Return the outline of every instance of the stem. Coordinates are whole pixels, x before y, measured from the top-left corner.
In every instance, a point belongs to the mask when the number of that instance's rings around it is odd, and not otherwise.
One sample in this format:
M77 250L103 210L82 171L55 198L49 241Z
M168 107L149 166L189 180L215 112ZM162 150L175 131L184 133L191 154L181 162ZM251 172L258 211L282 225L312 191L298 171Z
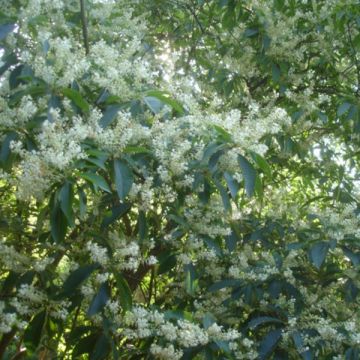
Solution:
M14 329L8 333L4 334L0 342L0 359L3 359L8 345L12 342L13 339L16 334L16 330Z
M84 0L80 0L81 18L82 26L83 38L85 50L86 55L90 54L89 53L89 44L88 37L87 20L86 16L85 5Z

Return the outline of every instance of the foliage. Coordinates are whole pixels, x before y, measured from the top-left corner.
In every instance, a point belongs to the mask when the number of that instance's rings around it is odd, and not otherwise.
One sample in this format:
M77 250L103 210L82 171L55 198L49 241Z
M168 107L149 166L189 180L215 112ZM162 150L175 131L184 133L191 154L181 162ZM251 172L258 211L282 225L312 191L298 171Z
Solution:
M284 0L260 1L210 0L135 1L85 0L85 13L77 0L0 0L0 44L2 51L0 73L0 358L58 359L358 359L360 351L359 274L360 258L359 171L360 119L360 5L355 0Z

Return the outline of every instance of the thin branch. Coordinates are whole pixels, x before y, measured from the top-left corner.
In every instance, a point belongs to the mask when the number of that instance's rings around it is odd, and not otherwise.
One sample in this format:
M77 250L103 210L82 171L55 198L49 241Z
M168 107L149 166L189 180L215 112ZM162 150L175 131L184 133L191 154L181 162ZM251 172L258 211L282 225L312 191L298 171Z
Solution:
M353 58L355 63L357 78L357 88L356 92L359 96L360 90L360 65L359 61L357 57L357 52L354 45L351 33L350 23L347 23L347 30L349 43L352 51Z
M86 56L87 55L89 54L89 46L88 33L87 22L85 6L84 0L80 0L80 7L82 27L83 37L84 44Z

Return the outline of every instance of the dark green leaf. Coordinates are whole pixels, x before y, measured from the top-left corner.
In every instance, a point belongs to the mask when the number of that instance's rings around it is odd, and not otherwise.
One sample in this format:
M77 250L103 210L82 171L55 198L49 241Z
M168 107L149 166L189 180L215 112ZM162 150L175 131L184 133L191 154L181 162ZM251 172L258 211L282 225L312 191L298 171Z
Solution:
M62 91L63 95L72 100L74 104L84 112L89 112L90 108L88 103L87 102L77 90L72 89L68 88L63 88Z
M269 165L265 159L260 155L254 152L250 152L251 156L255 162L259 167L267 176L271 178L272 174L271 169Z
M292 333L292 337L293 339L298 352L300 354L304 360L313 360L313 356L311 351L309 350L304 350L304 342L303 342L301 334L297 331L295 331Z
M324 261L326 256L329 249L329 244L325 242L319 242L314 245L311 248L309 253L311 261L319 270Z
M25 65L19 65L19 66L12 70L10 75L9 78L9 86L11 90L15 89L20 83L19 79L18 79L21 75L22 70L24 66Z
M101 229L103 229L111 224L121 217L123 215L129 211L131 207L131 204L129 203L124 203L114 207L111 210L111 215L105 217L101 225Z
M205 329L207 329L213 324L217 321L216 320L212 314L208 313L206 313L203 318L203 325Z
M257 29L251 28L249 28L245 30L244 35L247 37L251 37L256 36L259 32L259 30Z
M121 105L110 105L112 106L108 106L102 117L99 121L100 126L103 128L105 128L111 124L116 117L119 111L122 107Z
M238 161L244 178L245 186L246 193L248 197L252 196L254 192L256 183L256 171L252 165L246 158L241 155L238 155Z
M144 211L139 211L137 225L138 232L140 240L142 241L146 238L147 234L147 223L146 216Z
M126 146L123 151L126 153L135 154L147 153L151 154L151 150L150 150L145 147L137 146Z
M222 280L215 283L209 287L208 291L211 292L217 291L224 288L232 287L236 288L241 286L242 285L242 281L238 279L224 279L226 280Z
M104 282L100 287L98 293L94 296L87 312L87 315L91 317L101 311L104 307L109 299L109 286L107 282Z
M344 285L345 299L347 303L351 303L355 302L358 296L360 291L352 279L348 279Z
M124 161L116 159L115 161L114 159L114 165L115 183L117 192L120 199L120 200L124 200L129 193L131 189L134 180L132 171L129 167Z
M221 256L222 255L222 251L220 245L213 239L208 236L203 236L202 238L205 244L216 253L217 256Z
M159 275L167 272L174 268L176 265L176 256L177 255L169 253L171 254L164 254L164 255L159 257L159 266L157 270L157 274Z
M232 136L225 130L221 127L217 125L213 125L213 127L216 131L221 139L222 140L227 142L231 142L232 140Z
M359 360L360 358L360 349L355 347L348 348L345 354L345 360Z
M10 131L12 132L7 133L1 144L0 159L0 165L5 168L9 167L8 161L10 157L11 151L10 147L10 143L18 138L18 134L16 132Z
M351 105L350 103L346 102L343 103L339 106L337 110L337 114L339 117L343 115L350 109Z
M72 356L75 358L83 354L87 354L91 353L95 346L96 342L98 338L98 334L96 333L91 333L91 334L87 336L80 339L77 343L72 352Z
M4 74L3 73L13 65L17 63L17 57L15 53L10 53L2 59L1 58L3 66L0 66L0 76Z
M233 177L230 173L226 172L224 172L224 177L231 195L234 200L235 200L236 197L240 187L240 185Z
M272 317L266 316L261 316L263 317L259 317L252 319L248 324L248 326L250 329L254 329L260 325L272 323L282 324L283 323L280 319Z
M226 236L225 240L226 244L226 246L229 252L231 252L235 250L238 239L238 238L235 232L232 230L230 235Z
M66 181L64 185L62 187L59 192L59 199L60 207L65 216L68 222L69 226L74 226L74 215L72 207L73 199L73 193L72 184L68 181Z
M6 38L7 35L15 29L15 24L2 24L4 25L0 25L0 41Z
M148 96L143 98L145 103L148 107L154 114L158 114L163 109L164 105L164 103L157 98L156 97Z
M259 359L261 360L269 358L273 351L277 345L281 338L281 329L274 329L276 330L271 330L263 339L260 344L259 351Z
M171 98L170 99L170 95L164 92L153 90L147 92L147 97L143 98L147 104L151 109L153 111L156 113L150 106L148 102L155 104L154 98L158 100L164 104L168 105L174 109L178 114L183 114L184 110L180 103L179 103L175 100ZM156 110L157 108L158 110L159 106L157 103L155 106Z
M213 179L214 183L219 191L221 197L223 202L224 208L226 212L231 212L231 205L230 201L229 196L226 189L224 188L220 182L220 181Z
M50 219L51 231L51 235L54 240L54 241L60 243L61 241L62 243L65 238L66 233L68 224L67 220L58 203L55 198L50 202Z
M276 64L272 64L272 78L274 82L278 83L280 79L281 75L281 71L278 65Z
M65 295L72 295L76 289L77 288L92 274L94 270L98 268L98 265L94 264L90 264L92 265L85 265L78 268L71 273L66 280L63 285L62 294Z
M132 295L131 290L126 280L120 273L116 273L115 275L116 281L116 285L118 289L119 293L119 300L122 307L125 312L132 309Z
M360 253L357 253L349 249L350 248L343 247L343 251L346 257L348 257L350 259L354 266L358 266L360 263Z
M196 284L197 274L194 265L191 263L187 264L186 264L184 268L185 272L185 287L186 291L189 295L193 295L195 294Z
M79 202L80 218L83 220L86 214L87 208L87 198L85 193L83 189L81 188L79 188L78 191L79 198Z
M93 184L95 190L96 192L98 187L99 188L107 192L111 193L111 190L108 185L105 179L101 176L94 173L93 173L87 172L89 173L80 173L79 176Z
M43 311L34 316L34 317L29 323L25 331L23 340L28 350L35 351L39 344L43 334L44 325L46 320L46 311Z
M102 334L97 340L93 351L90 356L90 360L99 360L106 359L111 349L111 347L109 339L105 334Z

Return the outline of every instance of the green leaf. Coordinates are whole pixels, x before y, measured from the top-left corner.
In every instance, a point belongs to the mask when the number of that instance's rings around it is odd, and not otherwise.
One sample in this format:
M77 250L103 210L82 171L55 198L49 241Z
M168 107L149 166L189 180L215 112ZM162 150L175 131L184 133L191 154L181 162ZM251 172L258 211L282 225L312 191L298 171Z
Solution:
M110 225L118 219L123 215L129 211L131 207L131 204L129 203L124 203L117 206L114 206L111 210L111 215L105 217L101 225L101 229L103 230L105 228Z
M304 344L300 332L296 331L295 330L292 334L292 337L293 339L298 352L302 357L305 360L312 360L313 358L312 352L309 350L305 350L304 352Z
M203 325L204 329L208 329L211 325L215 323L216 321L215 317L211 314L210 313L206 313L203 318Z
M46 84L42 83L40 84L32 85L23 90L18 91L10 96L9 99L9 103L8 101L9 106L13 106L18 104L24 96L29 95L34 96L32 97L37 98L44 95L48 92L48 88Z
M276 64L272 64L272 78L275 83L278 83L280 79L281 75L281 71L279 66Z
M251 329L254 329L260 325L272 323L276 323L281 324L283 323L280 319L272 317L266 316L261 316L263 317L258 317L253 319L248 323L248 327Z
M87 208L87 198L85 193L83 189L81 188L78 189L79 202L80 218L83 219L84 219L86 214Z
M146 238L147 234L147 223L146 216L145 212L140 210L138 215L137 228L140 240L142 241Z
M230 173L226 172L224 172L224 177L231 195L234 200L235 200L240 187L240 185L233 177Z
M109 339L105 334L101 334L99 338L97 340L93 351L90 356L90 360L99 360L106 359L111 349L111 347Z
M343 103L339 106L337 110L337 114L339 117L343 115L350 109L351 105L350 103L346 102Z
M156 114L160 113L164 106L164 103L158 99L154 97L150 96L146 96L148 97L144 97L144 102L153 113Z
M221 127L217 125L213 125L213 127L218 134L219 136L223 141L230 142L232 141L232 136L225 130Z
M212 180L219 191L221 197L223 202L224 208L226 212L231 212L231 205L228 193L227 192L227 191L218 180L214 179Z
M226 279L217 282L210 286L208 290L210 292L214 292L224 288L232 287L236 288L241 286L242 285L242 281L238 279Z
M260 344L259 351L259 359L261 360L269 358L275 348L279 342L281 338L281 329L274 329L276 330L271 330L263 339Z
M87 312L87 315L90 317L96 314L102 310L105 306L107 302L109 299L109 295L110 291L109 290L109 286L107 282L104 282L100 287L98 293L94 296Z
M90 335L84 337L79 340L74 348L72 352L72 356L75 358L83 354L89 354L94 348L98 337L98 333L90 333Z
M166 254L160 255L158 259L159 261L159 265L157 270L157 274L159 275L167 272L171 270L175 267L177 262L176 258L176 254L175 254L169 253L171 254Z
M345 354L345 360L356 360L360 359L360 349L355 347L350 347L352 348L348 348Z
M100 126L103 128L105 128L111 124L116 117L119 111L122 107L121 105L110 105L112 106L108 106L102 117L99 121Z
M95 270L99 267L97 264L93 264L89 265L85 265L78 268L71 273L66 280L63 285L62 293L61 294L65 296L69 295L74 294L74 292L93 272Z
M1 144L0 157L0 166L6 169L8 169L10 165L11 161L8 160L11 159L10 153L11 155L10 143L18 138L18 134L16 132L12 131L8 133L7 133Z
M329 244L325 242L321 241L312 246L309 253L310 258L311 262L315 265L316 268L320 269L320 268L324 261L326 256L329 249Z
M70 99L75 105L83 111L83 112L88 113L90 109L89 105L87 102L78 91L70 88L63 88L62 91L63 95Z
M42 337L44 326L46 319L46 312L45 310L34 316L34 317L29 323L25 331L23 340L25 345L28 350L35 351L40 343Z
M256 171L252 165L246 158L241 155L238 155L238 161L243 174L245 184L245 188L247 196L250 197L253 195L255 189L256 179Z
M148 106L149 98L151 103L151 100L154 104L154 98L158 100L164 104L168 105L174 109L178 114L182 115L184 112L184 110L181 104L175 100L171 98L169 94L165 92L154 90L147 92L147 97L144 98L144 99Z
M67 220L63 212L60 207L55 195L54 195L51 201L50 202L50 217L51 235L55 242L60 243L61 241L62 243L65 238L66 233L68 224Z
M271 169L267 161L260 155L254 152L250 152L250 154L254 161L265 174L271 179L272 173Z
M186 292L190 295L195 295L195 290L197 286L197 280L196 282L197 276L197 274L194 265L191 263L184 265L185 275L185 288Z
M136 146L126 146L123 151L125 152L123 153L138 154L143 153L147 153L151 154L151 150L147 149L146 147Z
M217 256L221 256L222 254L222 252L220 244L213 239L208 236L204 235L206 236L202 236L202 239L207 246L207 247L211 249L215 252Z
M116 285L119 292L119 300L122 307L125 312L131 310L132 306L132 293L130 288L125 278L119 273L115 273Z
M343 249L344 255L350 259L353 265L354 266L358 266L360 263L360 254L358 251L357 253L353 251L346 247L343 247Z
M15 89L21 82L18 78L21 76L22 70L24 66L25 65L20 65L11 71L9 78L9 86L11 90Z
M0 41L6 38L7 35L12 32L15 28L15 24L4 24L0 25Z
M247 29L246 29L244 33L245 37L252 37L256 36L259 32L259 30L255 28L249 28Z
M73 199L73 193L72 184L68 181L67 180L60 190L58 198L59 198L60 207L66 218L70 227L74 227L74 215L72 207Z
M1 59L1 56L0 59L2 66L0 66L0 76L4 74L5 71L11 67L11 66L16 64L17 62L17 57L15 53L11 53Z
M212 157L219 152L225 149L227 145L222 143L220 144L216 142L211 142L205 147L202 160L201 161L203 165L208 165L209 162Z
M131 189L134 180L132 171L129 167L124 161L116 159L115 161L114 159L114 165L115 183L117 192L120 199L120 200L124 200L129 193Z
M111 193L111 190L105 179L101 176L93 173L87 172L89 173L80 173L79 176L93 184L93 185L96 192L98 187L106 192Z

